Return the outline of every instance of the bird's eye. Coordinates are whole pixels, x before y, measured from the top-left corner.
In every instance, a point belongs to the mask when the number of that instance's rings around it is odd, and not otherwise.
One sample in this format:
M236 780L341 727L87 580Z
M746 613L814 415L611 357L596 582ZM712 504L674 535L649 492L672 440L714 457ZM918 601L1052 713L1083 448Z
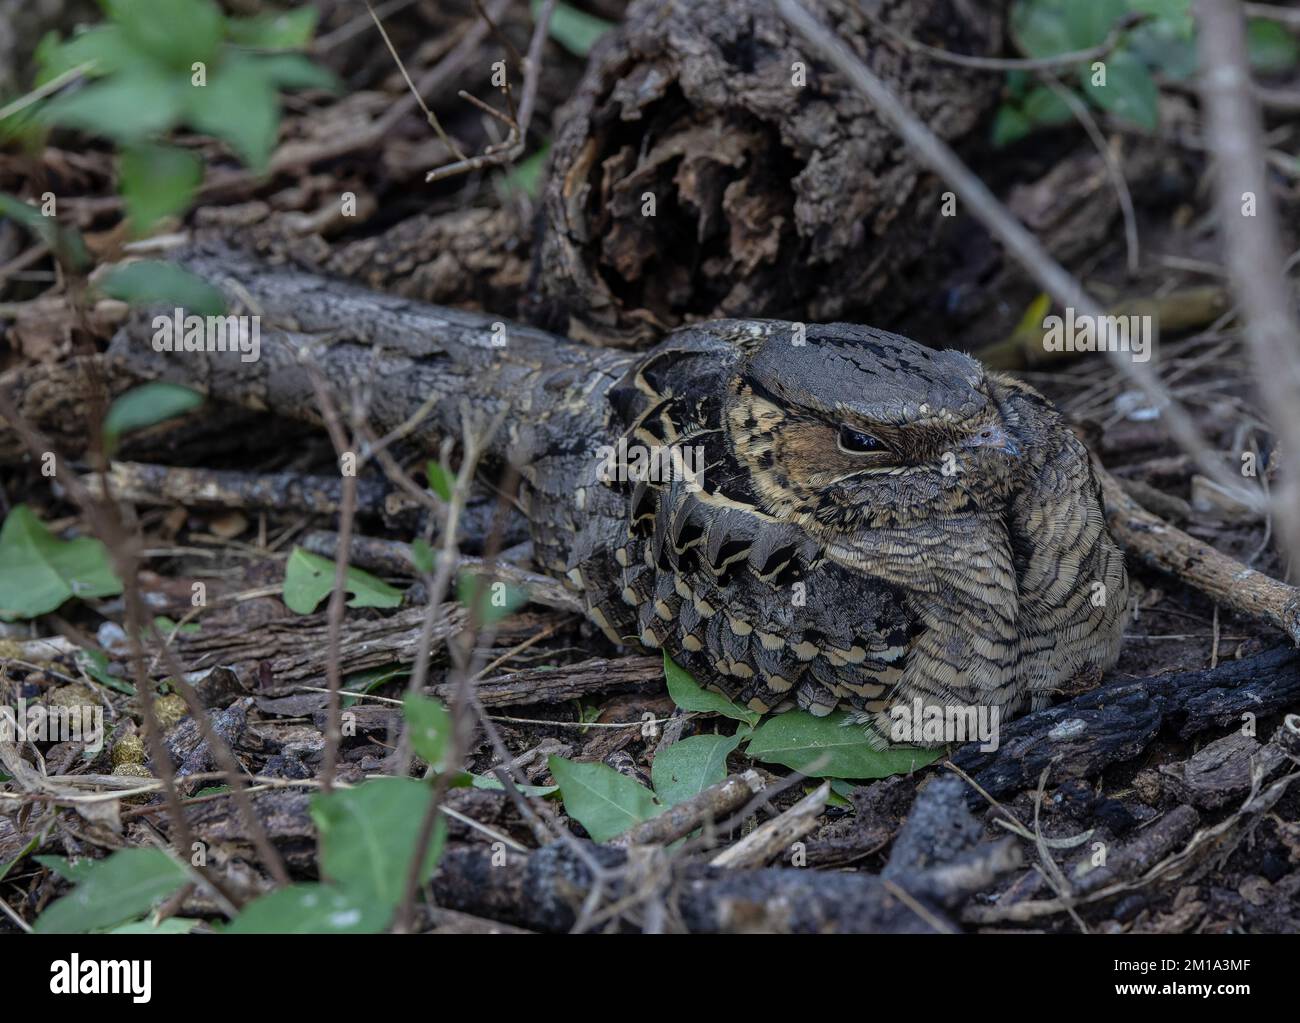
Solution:
M884 445L874 437L850 426L841 424L839 428L838 439L838 447L844 452L857 454L874 452L884 450Z

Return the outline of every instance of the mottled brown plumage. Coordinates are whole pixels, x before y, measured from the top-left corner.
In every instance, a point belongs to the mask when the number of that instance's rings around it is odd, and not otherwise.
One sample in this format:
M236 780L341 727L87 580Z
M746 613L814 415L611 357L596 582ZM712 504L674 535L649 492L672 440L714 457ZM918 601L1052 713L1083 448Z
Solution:
M704 683L759 712L792 701L818 715L844 706L888 734L888 709L898 702L999 708L1005 716L1042 703L1069 680L1110 666L1117 656L1128 585L1121 555L1107 533L1086 452L1049 402L1023 383L984 370L960 352L934 351L902 337L851 325L796 327L778 321L720 321L684 329L632 362L601 366L600 379L563 400L565 432L547 450L546 431L531 431L523 466L537 549L548 567L581 591L592 618L614 640L665 650ZM685 451L668 478L637 479L639 450ZM614 479L602 480L599 468L613 446Z

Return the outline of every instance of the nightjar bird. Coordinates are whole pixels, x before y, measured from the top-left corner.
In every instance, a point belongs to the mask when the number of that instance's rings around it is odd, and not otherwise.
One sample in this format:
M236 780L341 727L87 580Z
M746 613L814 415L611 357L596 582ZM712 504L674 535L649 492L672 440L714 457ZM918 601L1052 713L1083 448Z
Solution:
M643 356L593 352L594 372L582 387L568 386L549 431L530 431L523 490L540 561L581 593L590 617L613 641L666 651L701 683L760 713L792 703L819 716L844 707L887 740L893 706L998 708L1003 717L1046 704L1053 690L1113 665L1118 653L1128 585L1123 559L1105 527L1097 483L1084 448L1049 402L1026 384L983 369L973 358L865 327L838 324L801 328L779 321L717 321L680 329Z

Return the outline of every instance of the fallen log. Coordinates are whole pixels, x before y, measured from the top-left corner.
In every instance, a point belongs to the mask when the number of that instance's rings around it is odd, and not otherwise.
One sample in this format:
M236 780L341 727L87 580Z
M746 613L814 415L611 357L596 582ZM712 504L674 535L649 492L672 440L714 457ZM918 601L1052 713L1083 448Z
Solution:
M991 795L998 798L1035 785L1042 769L1051 767L1051 781L1094 777L1111 765L1135 758L1164 730L1182 739L1242 721L1242 715L1266 716L1300 705L1300 651L1282 647L1249 658L1225 662L1214 669L1113 681L1061 704L1034 712L1001 727L999 749L983 753L977 743L967 743L951 759ZM984 798L972 791L972 802Z

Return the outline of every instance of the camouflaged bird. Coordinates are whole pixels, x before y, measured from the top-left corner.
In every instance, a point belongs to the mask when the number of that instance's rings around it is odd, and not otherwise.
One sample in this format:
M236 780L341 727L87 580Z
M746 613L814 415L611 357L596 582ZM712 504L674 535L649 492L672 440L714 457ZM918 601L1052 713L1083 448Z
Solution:
M1054 690L1115 663L1128 584L1122 556L1107 532L1088 454L1051 404L1034 390L955 351L935 351L901 336L852 325L796 326L778 321L718 321L681 329L637 359L600 352L600 368L569 396L548 447L545 431L530 431L532 451L520 463L536 551L544 566L579 592L591 618L612 641L665 650L702 683L761 713L792 701L818 716L843 706L887 736L893 706L997 707L1003 716L1045 704ZM674 453L655 462L645 452Z
M543 331L420 303L290 269L273 269L220 249L187 255L187 268L224 289L232 309L246 307L263 317L261 358L197 352L161 357L151 345L147 311L118 333L113 352L138 376L163 376L227 399L320 421L319 401L305 359L344 397L365 381L371 425L436 449L439 436L459 434L463 413L506 418L488 453L517 467L538 565L576 590L592 621L614 642L664 650L700 681L760 713L791 701L819 716L843 706L885 738L895 706L998 708L1003 716L1045 704L1052 692L1115 662L1128 588L1122 557L1107 532L1087 453L1048 401L1020 381L984 371L974 359L866 327L755 320L719 321L684 327L642 355L572 344Z

